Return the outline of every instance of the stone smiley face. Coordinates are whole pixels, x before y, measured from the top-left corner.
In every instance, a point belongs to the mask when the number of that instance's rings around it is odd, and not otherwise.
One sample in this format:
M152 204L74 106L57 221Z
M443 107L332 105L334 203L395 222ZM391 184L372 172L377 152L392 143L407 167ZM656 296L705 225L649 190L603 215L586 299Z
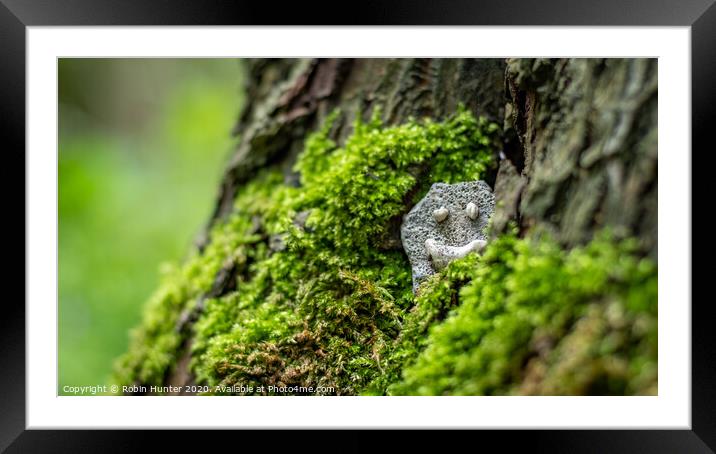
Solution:
M414 293L422 281L446 266L451 261L473 251L481 251L486 244L485 228L494 210L495 200L489 185L483 181L474 181L452 184L434 183L424 198L413 207L409 213L405 215L401 228L401 242L412 266L413 288Z

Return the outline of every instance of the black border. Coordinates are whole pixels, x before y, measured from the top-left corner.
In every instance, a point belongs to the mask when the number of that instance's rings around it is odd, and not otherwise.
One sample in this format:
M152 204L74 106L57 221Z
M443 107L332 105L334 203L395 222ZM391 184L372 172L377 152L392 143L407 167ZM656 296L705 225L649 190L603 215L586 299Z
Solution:
M459 0L444 2L433 0L366 0L359 2L259 2L216 0L0 0L0 124L3 130L3 169L1 181L4 186L6 227L14 226L15 236L6 234L2 245L20 248L20 242L12 240L22 235L26 248L25 174L7 160L15 157L25 169L25 34L27 26L44 25L441 25L555 25L590 26L613 25L648 26L691 26L692 96L692 149L713 150L711 121L716 109L716 7L713 0L565 0L497 0L493 1ZM706 315L712 298L700 298L692 306L692 430L659 430L517 431L513 432L487 431L469 435L469 445L483 450L496 441L501 449L523 446L534 451L560 452L714 452L716 441L716 350L711 331L711 318ZM25 430L25 287L22 298L4 297L0 306L0 449L16 452L51 451L55 452L120 451L145 447L149 436L165 447L186 443L188 437L194 435L214 441L229 441L239 449L248 446L229 431L217 432L209 436L185 431L91 431ZM274 448L326 445L314 436L301 436L293 431L284 437L271 437L267 446ZM376 443L370 436L332 431L343 440L342 446L362 451L373 449ZM708 178L692 180L692 198L709 193ZM20 284L20 262L6 262L14 264L7 277L5 288ZM413 431L400 437L404 447L425 442L423 434ZM16 215L10 218L12 204L23 208L22 233ZM453 443L454 434L437 434L446 442ZM707 274L708 268L692 267L695 273ZM703 205L692 202L692 206L712 206L710 201ZM683 159L691 159L692 155L685 151ZM17 192L23 186L22 202Z

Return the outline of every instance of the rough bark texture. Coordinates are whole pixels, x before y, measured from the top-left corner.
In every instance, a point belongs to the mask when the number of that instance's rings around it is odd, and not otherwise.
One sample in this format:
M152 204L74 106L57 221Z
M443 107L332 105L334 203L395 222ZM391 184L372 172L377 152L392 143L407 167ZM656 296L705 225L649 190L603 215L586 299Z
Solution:
M307 134L319 125L337 107L344 113L334 125L331 136L340 143L350 134L352 119L361 114L367 120L375 106L381 106L387 124L399 124L411 117L430 117L438 120L454 112L460 102L473 112L504 124L500 169L487 180L493 186L498 203L493 220L492 236L505 232L513 220L522 233L547 231L566 246L587 242L596 230L609 225L618 236L637 235L644 253L656 259L657 231L657 61L653 59L478 59L332 59L248 61L247 104L236 127L238 142L223 177L214 212L206 229L230 213L237 189L252 177L257 169L271 164L282 167L287 183L297 184L297 176L290 170ZM165 382L176 386L193 382L188 367L190 334L184 352ZM212 297L221 295L236 270L227 267L217 275ZM181 329L188 333L202 306L198 304L193 314L183 314ZM206 232L197 241L200 249L206 246Z
M512 162L503 161L498 176L497 199L503 201L502 211L497 215L498 227L504 228L506 218L518 219L521 227L526 230L538 226L551 232L567 246L587 241L597 229L610 225L618 235L634 234L640 238L644 250L656 259L657 233L657 75L655 59L514 59L507 62L506 87L511 101L507 108L506 129L515 131L520 143Z

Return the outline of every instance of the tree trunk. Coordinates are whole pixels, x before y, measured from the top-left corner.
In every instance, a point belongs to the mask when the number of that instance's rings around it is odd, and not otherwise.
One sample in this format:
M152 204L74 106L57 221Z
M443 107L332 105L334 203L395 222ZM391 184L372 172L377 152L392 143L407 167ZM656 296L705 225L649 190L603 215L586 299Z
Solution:
M501 162L498 196L511 201L509 212L499 213L500 227L510 215L517 217L522 228L542 227L556 234L564 244L573 245L587 241L597 229L608 225L621 235L638 234L643 249L656 259L657 228L657 59L579 59L550 60L515 59L508 61L506 84L511 100L506 128L513 128L520 141L519 155L512 160Z
M516 226L520 236L549 234L567 249L590 241L596 232L609 227L618 237L637 236L642 253L655 259L657 240L657 98L656 59L271 59L248 61L247 103L234 131L239 141L224 172L212 217L197 241L197 249L202 252L210 245L210 230L231 215L238 190L252 180L260 168L281 168L286 185L300 185L300 177L294 167L308 134L319 129L337 107L341 113L331 127L328 136L341 146L353 131L352 122L357 116L368 122L375 108L380 105L386 125L400 125L412 118L430 118L438 122L451 116L461 103L476 116L482 116L500 124L499 146L494 149L498 165L483 177L493 187L498 203L492 221L491 238L497 238ZM229 262L217 272L212 286L193 307L184 310L177 325L182 341L165 373L164 384L179 386L195 383L190 367L195 323L205 309L204 300L228 294L236 288L237 264ZM412 202L406 199L406 212Z
M249 60L248 65L248 84L246 90L249 100L234 131L241 138L224 174L217 202L209 225L229 214L237 188L251 178L256 169L270 165L280 165L289 173L297 155L301 150L307 133L316 129L334 109L340 108L343 113L332 131L334 140L342 142L350 132L350 124L357 115L362 115L364 120L369 119L375 105L381 106L386 124L399 124L411 117L441 119L454 112L461 102L477 115L483 115L493 120L501 119L504 111L503 85L505 61L494 59L317 59L313 60ZM207 236L202 235L198 245L203 246Z

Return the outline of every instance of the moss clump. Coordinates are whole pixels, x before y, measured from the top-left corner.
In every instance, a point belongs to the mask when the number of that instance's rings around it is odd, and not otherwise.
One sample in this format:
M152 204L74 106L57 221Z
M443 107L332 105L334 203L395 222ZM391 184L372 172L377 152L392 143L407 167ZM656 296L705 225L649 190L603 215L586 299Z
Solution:
M567 395L622 394L656 394L657 326L657 267L652 261L639 257L636 240L616 241L605 231L587 245L566 251L547 238L538 240L518 239L509 234L490 244L481 258L471 257L450 265L456 269L437 279L418 300L417 304L443 305L456 294L449 286L456 274L460 281L469 280L459 291L457 305L445 321L431 328L423 350L414 363L404 369L400 381L389 387L390 394L456 395L525 394ZM471 270L468 276L461 274L466 266Z
M653 393L656 387L656 266L640 257L632 241L616 241L605 234L583 248L565 251L549 239L531 240L508 235L490 244L482 257L473 254L455 262L421 286L417 297L412 296L410 266L395 237L401 217L437 181L450 183L484 178L493 164L497 126L461 110L443 123L413 121L389 128L382 125L377 114L367 123L356 122L352 136L341 147L330 139L332 116L323 128L309 137L294 169L300 173L300 187L288 186L279 170L265 169L239 191L231 217L211 231L210 247L170 273L148 307L143 324L135 332L130 351L117 363L117 383L159 384L165 379L190 338L191 370L197 383L211 386L212 394L285 394L274 387L303 387L293 394L525 394ZM189 331L181 329L183 319L195 307L198 318ZM231 283L217 291L217 281L229 275Z
M410 268L403 253L391 243L391 227L418 197L425 193L432 182L480 179L493 164L497 126L462 109L443 123L411 121L400 126L382 127L378 111L368 123L356 122L353 134L341 148L328 138L332 120L309 138L295 168L301 174L301 187L284 186L281 174L267 169L239 192L231 218L211 233L211 244L205 253L192 259L182 273L169 277L148 308L143 325L135 333L130 351L117 363L117 383L158 383L168 374L186 336L176 329L182 314L187 312L211 289L214 276L222 269L235 270L236 290L203 301L204 308L194 327L191 368L198 382L215 385L274 385L331 386L337 394L354 394L383 372L382 352L400 332L402 314L412 303ZM193 269L202 269L210 279L194 282ZM176 287L182 290L167 297L163 289Z
M264 388L264 393L272 394L268 386L298 386L325 389L325 393L357 394L388 367L382 354L400 333L403 313L412 303L410 266L401 250L385 248L391 234L390 225L408 209L411 197L419 197L433 182L481 179L493 162L492 144L498 127L463 110L444 123L412 121L396 127L383 127L376 114L369 123L356 122L352 135L341 148L328 138L331 121L307 140L305 149L294 167L301 175L301 187L274 186L271 195L263 199L246 190L236 200L236 215L245 216L247 207L261 206L259 214L269 236L280 238L286 249L271 252L253 265L245 281L240 281L236 291L210 302L197 324L192 368L199 381L212 385Z

